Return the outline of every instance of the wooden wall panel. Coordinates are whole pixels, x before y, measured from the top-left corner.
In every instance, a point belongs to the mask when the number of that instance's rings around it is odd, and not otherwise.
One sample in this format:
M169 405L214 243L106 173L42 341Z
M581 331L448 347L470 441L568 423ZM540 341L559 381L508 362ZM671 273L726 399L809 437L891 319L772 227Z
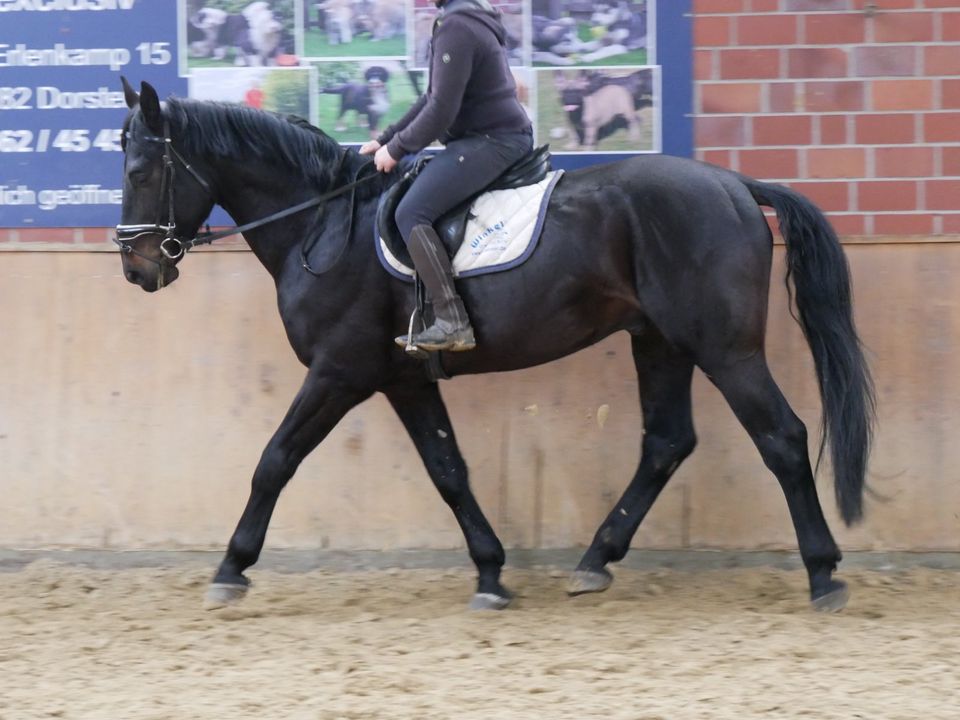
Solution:
M0 545L10 547L206 548L224 545L242 509L253 467L304 376L282 336L270 279L249 253L209 252L190 256L179 283L151 297L123 281L115 253L9 253L0 254L0 482L4 498ZM867 523L849 531L837 519L828 467L820 472L821 497L838 540L846 548L960 551L960 243L847 245L855 276L858 322L873 359L880 402L880 424L869 480L880 499L869 499ZM552 365L514 373L458 379L442 384L478 497L507 546L562 547L586 544L636 468L641 430L628 338L624 334ZM270 547L389 548L449 548L463 545L459 530L428 480L409 441L384 400L376 398L353 411L304 465L281 499L268 540ZM794 548L795 542L780 489L715 389L699 373L695 381L695 418L701 445L668 486L637 536L637 547ZM768 354L774 375L814 436L820 410L808 351L784 304L782 251L775 256Z

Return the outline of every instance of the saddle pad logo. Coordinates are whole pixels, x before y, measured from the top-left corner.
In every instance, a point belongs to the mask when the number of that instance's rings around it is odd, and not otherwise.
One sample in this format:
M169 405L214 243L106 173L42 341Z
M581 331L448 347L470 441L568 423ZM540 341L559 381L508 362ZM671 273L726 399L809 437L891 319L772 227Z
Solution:
M475 256L485 252L491 251L502 252L509 243L509 232L506 228L506 220L501 220L487 227L478 235L475 236L470 240L469 245Z

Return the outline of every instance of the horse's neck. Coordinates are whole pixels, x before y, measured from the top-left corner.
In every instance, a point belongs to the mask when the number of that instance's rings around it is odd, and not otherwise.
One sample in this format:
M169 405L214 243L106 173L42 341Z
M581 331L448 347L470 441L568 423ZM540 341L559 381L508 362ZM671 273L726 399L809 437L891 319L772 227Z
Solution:
M354 153L347 156L331 187L320 188L288 175L265 174L262 169L251 171L249 166L238 163L226 163L220 169L217 183L220 190L220 203L237 225L256 221L352 182L360 174L370 173L373 168L363 168L371 161ZM312 208L245 233L244 237L253 252L276 280L286 267L301 266L299 254L304 241L310 239L311 234L319 232L318 213L350 212L345 204L351 201L348 193L330 201L325 208ZM374 178L357 188L353 213L356 222L351 224L352 234L356 235L366 219L372 219L379 193L397 179L391 176ZM317 241L323 242L323 238L318 236Z
M309 199L315 192L306 184L285 178L254 171L239 163L228 163L221 167L218 180L219 203L235 223L239 226L259 220ZM309 210L299 215L269 223L245 233L243 237L253 252L273 276L277 276L313 216Z

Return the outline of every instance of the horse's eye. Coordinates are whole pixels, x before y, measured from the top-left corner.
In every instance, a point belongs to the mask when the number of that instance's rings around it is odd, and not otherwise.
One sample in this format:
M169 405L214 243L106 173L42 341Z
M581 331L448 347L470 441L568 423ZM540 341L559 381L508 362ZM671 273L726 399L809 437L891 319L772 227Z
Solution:
M135 169L128 172L128 178L133 185L141 185L145 183L148 177L147 171L140 169Z

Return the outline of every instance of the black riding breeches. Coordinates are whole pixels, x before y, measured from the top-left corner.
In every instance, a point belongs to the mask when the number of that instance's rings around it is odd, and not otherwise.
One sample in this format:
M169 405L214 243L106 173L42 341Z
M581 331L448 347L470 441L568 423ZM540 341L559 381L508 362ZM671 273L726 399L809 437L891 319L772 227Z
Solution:
M528 133L505 134L475 135L452 141L425 166L397 207L395 216L398 227L405 241L409 241L412 228L417 225L432 225L441 216L494 181L501 173L532 150L532 135Z

